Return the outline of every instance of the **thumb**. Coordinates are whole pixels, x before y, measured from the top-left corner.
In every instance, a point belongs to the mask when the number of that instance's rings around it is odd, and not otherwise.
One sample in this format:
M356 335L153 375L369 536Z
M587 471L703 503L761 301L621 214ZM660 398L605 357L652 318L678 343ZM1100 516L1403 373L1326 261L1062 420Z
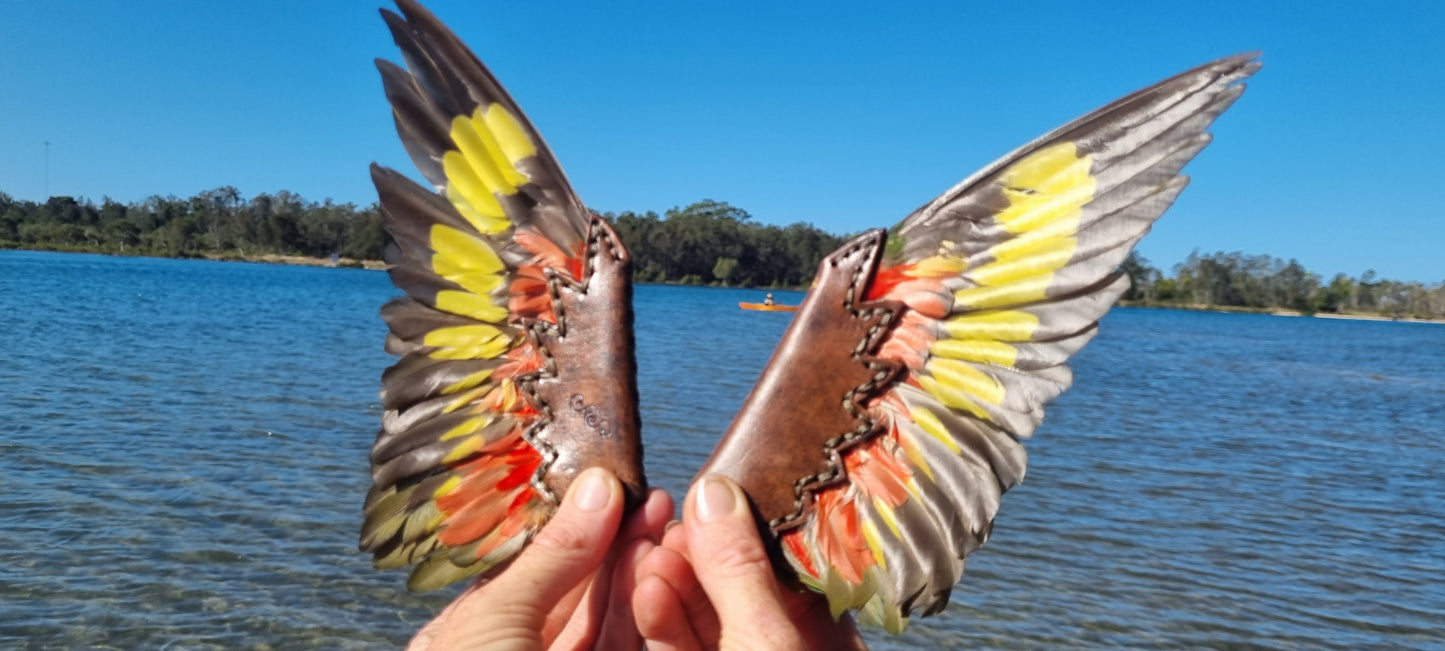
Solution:
M802 642L782 603L775 575L744 493L736 483L719 475L708 475L694 486L685 506L684 520L690 562L699 582L715 609L721 628L720 648L779 649L802 648Z

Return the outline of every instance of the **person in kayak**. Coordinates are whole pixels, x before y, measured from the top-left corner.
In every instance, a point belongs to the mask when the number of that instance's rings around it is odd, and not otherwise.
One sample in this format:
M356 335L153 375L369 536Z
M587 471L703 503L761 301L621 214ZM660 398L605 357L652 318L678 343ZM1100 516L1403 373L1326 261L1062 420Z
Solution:
M774 301L772 293L767 293L763 302L763 305L770 306L774 305Z

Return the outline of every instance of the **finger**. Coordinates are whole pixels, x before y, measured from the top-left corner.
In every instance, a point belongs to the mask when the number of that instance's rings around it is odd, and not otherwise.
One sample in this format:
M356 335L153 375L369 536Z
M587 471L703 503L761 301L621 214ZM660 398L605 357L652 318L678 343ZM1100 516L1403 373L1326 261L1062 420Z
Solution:
M649 576L667 583L671 593L658 593L658 597L676 596L673 601L662 600L654 604L634 598L634 610L637 614L639 628L645 636L644 623L654 627L662 626L662 635L667 639L666 626L674 621L683 620L687 622L692 633L702 640L716 641L720 634L720 627L715 610L698 581L691 565L683 555L671 549L657 546L640 564L637 571L639 589ZM648 618L656 619L659 623L643 622Z
M575 479L555 515L506 571L488 583L463 594L432 636L432 647L439 649L483 647L493 642L520 637L542 644L548 616L558 605L575 598L583 591L602 561L617 531L623 506L622 489L615 476L604 470L590 468Z
M548 648L554 650L583 649L640 648L641 644L633 626L629 598L621 605L615 603L615 594L623 577L629 594L634 583L632 575L636 567L629 557L638 554L634 545L651 543L643 538L620 549L616 544L585 587L586 591L578 607L564 611L555 609L548 618L557 617L562 625L554 638L544 638ZM625 628L618 629L615 620L624 618Z
M543 642L556 640L567 635L568 629L580 624L584 634L589 622L587 616L578 617L574 616L578 611L579 604L584 604L602 569L600 568L590 578L579 583L553 608L548 612L541 631ZM588 609L584 608L582 612L586 613ZM572 638L580 637L574 634Z
M672 498L663 490L654 488L650 490L646 499L641 506L625 517L622 528L617 537L617 541L625 544L640 538L646 538L655 544L660 542L665 528L674 515L675 508Z
M663 534L660 546L673 550L685 557L687 556L686 528L682 526L682 522L675 520L667 524Z
M564 610L560 609L553 610L548 616L549 621L555 621L557 633L553 638L544 636L543 641L545 648L560 650L576 650L596 648L595 639L598 632L602 627L606 612L606 605L603 599L607 593L607 588L611 580L610 561L604 561L603 565L593 574L593 578L579 587L583 594L578 604L573 608Z
M614 567L619 557L618 551L631 545L634 540L640 538L652 540L660 538L660 532L673 512L672 498L663 491L653 488L642 506L626 516L608 554L590 579L580 584L549 612L543 630L543 638L554 649L593 648L591 639L612 615L608 611L608 598L613 591L609 586L616 583ZM634 585L633 566L626 568L627 586Z
M641 644L630 614L630 595L635 582L635 564L629 555L638 554L633 547L636 542L647 542L650 549L652 541L658 539L674 509L671 497L659 489L652 489L641 507L626 515L621 528L605 558L590 580L568 596L576 596L569 605L559 604L548 616L549 628L543 638L552 649L639 648ZM616 592L626 589L621 602L616 601Z
M672 497L656 488L650 491L641 507L627 514L603 562L583 590L573 590L578 597L569 607L560 605L548 615L551 634L542 637L554 651L576 648L641 648L642 643L631 618L631 590L636 583L634 557L644 556L633 548L636 543L647 543L647 549L662 536L662 531L673 512Z
M683 612L682 599L667 581L656 575L648 575L642 579L634 591L632 603L638 629L645 640L647 651L701 651L702 647L698 637L694 632L689 617L677 616Z
M611 589L605 604L607 610L595 649L642 649L642 639L638 630L632 605L632 595L636 587L636 571L639 564L656 545L650 538L640 538L631 542L620 553L612 575Z
M722 640L748 648L799 648L802 642L784 610L770 561L757 529L745 495L736 483L720 475L709 475L693 486L685 505L683 520L691 564L699 582L711 601L722 627Z

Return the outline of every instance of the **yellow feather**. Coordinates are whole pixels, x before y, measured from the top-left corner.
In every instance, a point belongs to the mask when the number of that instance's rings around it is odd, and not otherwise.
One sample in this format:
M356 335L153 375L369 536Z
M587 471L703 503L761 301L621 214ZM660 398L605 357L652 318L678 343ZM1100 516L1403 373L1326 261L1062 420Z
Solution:
M1043 300L1055 272L1068 264L1077 247L1076 233L1083 206L1093 199L1097 180L1090 175L1091 157L1078 155L1074 143L1061 143L1031 154L1004 171L998 180L1010 204L993 217L1005 230L1021 236L1007 240L987 251L994 261L973 270L968 277L980 286L955 293L956 303L976 309L1019 304Z
M945 445L952 453L959 453L961 449L934 413L924 407L910 407L910 414L915 422L926 433Z
M492 233L504 230L509 223L505 218L505 213L499 202L468 162L464 154L458 151L448 151L443 156L442 161L444 173L448 182L446 193L448 198L469 221L474 214L483 220L471 222L482 233Z
M1010 233L1022 233L1058 221L1076 227L1081 214L1080 207L1092 200L1096 185L1095 180L1087 174L1087 159L1081 159L1083 174L1081 178L1071 179L1069 185L1055 189L1028 187L1004 190L1011 205L994 216Z
M432 259L433 270L439 275L445 276L469 272L496 273L504 270L504 265L495 251L489 243L482 239L442 224L433 224L429 233L429 243L435 254Z
M489 325L480 324L436 329L426 334L423 338L422 345L439 348L428 355L435 359L491 359L507 351L513 343L511 337L497 328Z
M973 309L985 309L1032 303L1046 299L1046 291L1052 279L1052 274L1039 276L1033 276L1001 286L985 286L966 289L955 292L955 304Z
M509 314L508 309L493 304L489 296L466 292L450 290L444 290L437 293L436 300L436 307L441 310L486 322L499 323L505 322Z
M872 500L875 510L896 539L902 539L902 535L895 518L892 508L883 502L875 496Z
M460 443L450 452L443 458L442 462L449 465L458 462L470 456L483 447L484 444L483 437L477 435L473 435Z
M500 389L502 396L500 411L506 412L514 410L519 400L519 395L516 384L511 377L502 381Z
M1012 367L1016 362L1018 350L1009 344L997 341L962 339L940 339L932 344L930 348L931 354L941 357Z
M916 278L944 278L956 276L967 269L967 262L960 257L949 255L938 255L925 258L916 263L907 275Z
M463 196L454 183L449 182L445 189L445 195L462 216L479 232L486 234L498 234L508 229L512 223L506 219L499 202L494 206L489 205L488 209L494 209L496 215L484 215Z
M515 168L513 162L503 150L498 141L497 136L491 129L485 117L483 110L479 107L473 116L471 121L473 127L481 137L490 160L501 175L504 185L498 188L498 192L509 195L516 193L517 187L525 184L530 180Z
M492 385L484 385L476 388L467 390L459 394L450 402L444 408L443 413L451 413L469 404L483 396L494 388Z
M965 362L938 357L932 357L924 368L944 385L964 391L980 400L993 404L1000 404L1005 396L1006 390L998 381Z
M1001 174L999 181L1011 195L1011 203L1045 204L1049 195L1064 194L1081 185L1092 187L1094 180L1089 171L1092 165L1091 157L1078 155L1075 142L1064 142L1037 151L1012 165ZM995 218L1007 225L1015 219L1027 215L1021 211L1006 211ZM1076 205L1087 203L1086 199Z
M991 421L991 417L962 390L945 385L928 376L918 376L917 380L922 388L931 394L946 406L964 410L982 420Z
M875 525L869 520L861 520L861 530L866 543L869 548L876 563L885 571L887 570L885 558L882 552L881 544L878 531Z
M1029 251L1013 250L1011 257L1002 257L996 261L976 268L967 276L979 285L996 286L1004 285L1034 275L1050 275L1068 263L1076 248L1076 240L1071 237L1046 241Z
M440 498L453 492L461 483L461 478L457 476L452 476L434 491L433 498Z
M486 129L479 111L474 119L458 115L452 122L451 136L466 162L489 192L507 195L514 194L516 190L515 184L511 183L498 164L500 158L502 164L510 168L510 163L506 162L499 148Z
M999 260L1020 258L1027 255L1058 240L1072 237L1077 234L1078 219L1057 219L1020 233L1013 237L997 244L987 251L991 256Z
M490 423L492 418L486 415L466 419L438 438L440 440L448 440L475 433Z
M454 283L474 294L481 296L487 295L503 285L506 279L503 272L480 272L468 270L462 270L451 274L441 275L445 279Z
M950 338L1018 342L1031 341L1039 323L1039 318L1035 315L1027 312L1011 310L968 312L949 318L943 325Z
M508 171L515 175L517 185L523 185L528 179L515 168L523 160L536 155L536 148L515 116L499 104L491 104L482 116L485 126L495 139L507 164L501 166L504 171Z
M475 388L481 384L492 375L494 369L485 369L474 373L473 373L454 383L441 388L440 392L443 396Z
M912 428L902 427L897 430L899 447L914 469L919 470L932 481L936 479L915 439L917 435ZM913 490L914 479L910 478L909 482L910 490Z

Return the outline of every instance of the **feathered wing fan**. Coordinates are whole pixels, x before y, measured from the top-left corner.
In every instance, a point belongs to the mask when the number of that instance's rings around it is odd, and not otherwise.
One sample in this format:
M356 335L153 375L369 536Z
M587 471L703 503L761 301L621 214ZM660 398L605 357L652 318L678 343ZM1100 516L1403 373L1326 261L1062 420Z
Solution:
M611 228L580 203L544 142L502 87L471 52L433 16L410 0L397 0L403 16L382 11L409 69L377 61L401 140L436 193L378 165L371 169L392 243L384 253L393 282L407 295L383 306L382 315L390 330L385 349L402 359L383 374L383 425L371 453L373 485L366 501L360 548L373 552L379 569L415 565L407 587L424 591L504 566L548 519L571 479L586 466L606 466L621 478L634 504L644 494L632 331L630 259Z
M1254 55L1239 55L1210 63L1118 100L1011 153L914 212L889 233L870 231L825 259L810 293L754 390L704 471L725 473L741 482L779 544L775 550L804 584L826 595L835 614L854 607L868 620L898 632L915 610L929 615L942 609L964 568L964 557L987 540L1002 493L1022 481L1027 458L1019 440L1030 436L1043 418L1044 406L1072 384L1067 360L1093 337L1098 321L1129 285L1119 265L1188 182L1179 172L1211 139L1205 130L1245 89L1241 82L1259 68Z

